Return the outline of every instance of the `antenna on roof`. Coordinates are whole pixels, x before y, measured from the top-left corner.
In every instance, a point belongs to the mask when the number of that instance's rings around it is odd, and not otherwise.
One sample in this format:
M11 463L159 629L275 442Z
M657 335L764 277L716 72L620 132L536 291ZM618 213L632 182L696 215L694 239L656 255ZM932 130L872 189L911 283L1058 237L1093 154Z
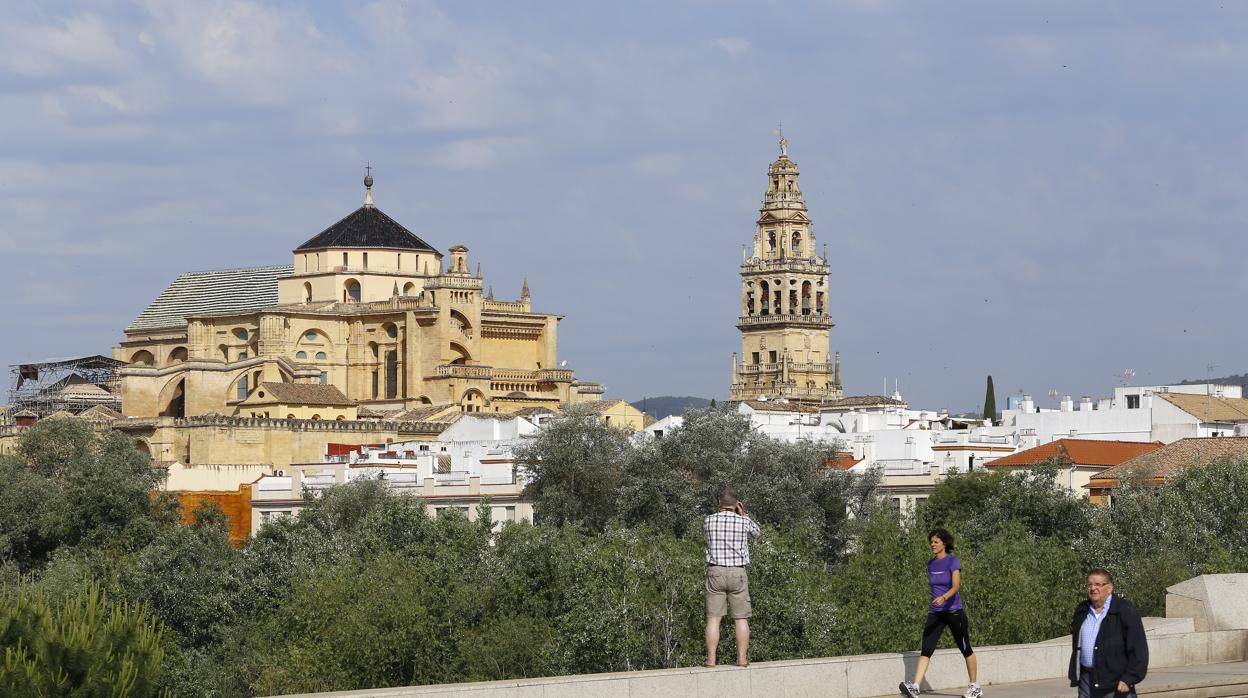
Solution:
M373 207L374 205L371 189L373 183L373 179L371 175L371 160L366 163L366 176L364 179L364 184L366 188L366 193L364 205L367 207Z
M1124 387L1128 386L1135 375L1135 369L1127 368L1120 374L1119 378L1122 385Z

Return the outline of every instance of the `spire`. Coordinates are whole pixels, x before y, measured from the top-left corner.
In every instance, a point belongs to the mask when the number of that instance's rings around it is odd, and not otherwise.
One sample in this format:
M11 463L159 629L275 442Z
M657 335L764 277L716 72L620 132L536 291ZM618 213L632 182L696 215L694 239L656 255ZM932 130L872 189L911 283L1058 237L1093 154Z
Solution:
M527 277L524 278L521 294L521 299L530 299L530 292Z
M394 284L392 292L392 296L396 297L399 296L399 290L397 285L397 281L395 281Z
M833 384L837 386L841 386L841 365L840 354L839 351L835 353L834 376Z
M482 262L478 261L476 271L476 278L478 279L482 279L481 263Z
M494 294L493 290L492 285L491 285L488 290L487 299L490 300L494 300Z
M371 189L373 184L373 179L371 175L371 161L366 164L366 176L364 179L364 184L366 188L366 193L364 205L370 208L374 206Z
M776 131L776 135L779 137L780 157L783 158L787 158L787 152L788 142L786 138L784 137L782 127L782 122L780 122Z

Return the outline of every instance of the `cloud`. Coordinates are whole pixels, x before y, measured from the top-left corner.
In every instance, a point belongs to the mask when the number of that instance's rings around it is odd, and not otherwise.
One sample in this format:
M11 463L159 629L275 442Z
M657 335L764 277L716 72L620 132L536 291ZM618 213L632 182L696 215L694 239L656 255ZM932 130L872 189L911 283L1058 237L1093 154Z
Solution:
M724 52L730 55L741 55L751 51L751 45L749 41L740 37L720 37L715 40L715 45Z
M69 73L85 70L94 72L119 70L127 65L128 57L115 41L109 27L100 17L89 13L56 20L47 25L10 18L0 24L0 67L22 76L41 78L64 79Z

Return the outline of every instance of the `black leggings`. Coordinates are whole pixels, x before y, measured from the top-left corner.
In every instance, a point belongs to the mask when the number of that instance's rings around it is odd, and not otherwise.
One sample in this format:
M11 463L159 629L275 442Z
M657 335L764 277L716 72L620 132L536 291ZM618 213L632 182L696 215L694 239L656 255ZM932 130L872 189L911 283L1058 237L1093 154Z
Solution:
M973 653L969 638L968 622L964 609L959 609L954 611L929 612L923 631L922 656L930 658L934 652L945 627L949 629L958 648L964 657L970 657Z

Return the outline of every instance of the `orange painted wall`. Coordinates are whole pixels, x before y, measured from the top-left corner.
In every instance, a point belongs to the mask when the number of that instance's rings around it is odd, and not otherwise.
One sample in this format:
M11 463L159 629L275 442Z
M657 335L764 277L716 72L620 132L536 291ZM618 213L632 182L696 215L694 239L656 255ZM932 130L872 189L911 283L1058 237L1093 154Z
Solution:
M202 503L210 501L216 502L229 519L228 529L231 542L235 547L242 547L251 535L251 485L240 485L239 491L233 492L182 491L176 493L182 506L182 523L193 523L193 513Z

